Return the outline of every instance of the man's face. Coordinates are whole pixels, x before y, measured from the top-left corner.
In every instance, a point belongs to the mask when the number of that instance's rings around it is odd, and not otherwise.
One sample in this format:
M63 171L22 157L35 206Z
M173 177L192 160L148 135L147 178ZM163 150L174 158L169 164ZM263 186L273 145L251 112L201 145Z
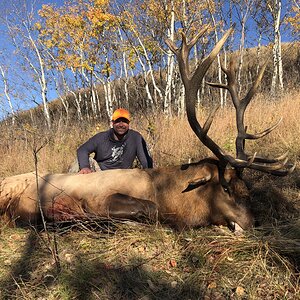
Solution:
M113 121L113 128L116 134L121 136L127 133L127 132L129 128L129 121L127 119L123 118L118 118L117 120Z

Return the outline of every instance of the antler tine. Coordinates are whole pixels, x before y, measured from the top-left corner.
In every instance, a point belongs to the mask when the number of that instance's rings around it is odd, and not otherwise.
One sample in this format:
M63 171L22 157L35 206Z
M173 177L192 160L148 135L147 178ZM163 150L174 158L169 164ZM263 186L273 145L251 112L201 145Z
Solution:
M194 77L194 83L201 82L208 69L218 54L230 35L233 33L234 29L234 24L223 36L215 46L209 55L203 60L201 64L199 64L195 72Z
M222 150L207 134L212 122L216 109L210 115L202 128L197 119L195 109L198 90L201 86L201 83L209 67L212 63L226 41L227 39L234 29L230 28L215 46L211 52L197 67L194 73L190 73L188 56L191 49L202 35L208 30L208 26L205 26L191 41L188 45L184 34L182 32L182 43L180 48L176 48L175 44L169 40L165 40L167 44L173 52L176 55L182 80L185 88L185 97L187 117L190 125L192 129L203 144L208 148L223 162L225 155Z
M291 174L294 170L296 166L296 164L289 164L285 166L285 169L276 170L269 172L271 174L277 176L285 176Z
M201 36L203 36L208 29L209 27L207 24L195 37L194 36L188 45L187 41L186 36L184 32L182 31L180 32L182 37L182 43L179 49L172 40L168 39L165 40L166 43L170 49L176 56L179 55L180 55L180 49L184 48L182 47L186 47L190 50L196 43Z
M243 102L245 106L247 106L256 92L264 74L268 61L268 59L261 68L255 81L247 94L243 100L240 101Z
M267 63L263 65L255 81L247 94L243 99L239 100L237 89L236 76L236 68L235 63L231 61L229 67L222 66L223 71L227 77L227 84L212 83L208 83L210 86L222 88L228 90L236 110L236 120L238 132L238 135L236 139L236 146L237 158L233 160L230 158L229 163L233 166L240 169L249 168L257 170L279 176L283 176L292 172L295 167L293 164L287 164L288 159L287 156L288 152L277 158L270 159L256 156L256 153L252 156L245 153L244 149L245 139L258 139L268 134L278 126L282 120L281 118L272 126L259 133L253 134L246 133L246 128L244 125L244 115L247 107L254 95L262 79Z
M217 83L208 83L214 87L228 89L236 110L236 119L238 134L236 141L236 146L237 158L225 153L207 134L211 126L213 119L218 107L213 110L202 127L197 120L195 107L196 105L197 94L207 70L214 60L229 36L233 32L234 28L230 28L219 41L208 56L199 64L194 72L190 74L189 65L189 53L191 49L196 43L199 38L207 31L208 27L206 25L188 44L185 34L182 32L182 43L179 49L171 40L165 40L171 50L176 55L182 80L185 88L185 99L187 116L190 126L201 142L216 155L223 167L229 164L241 171L245 168L249 168L254 169L279 176L283 176L292 172L295 166L287 163L287 154L275 159L269 159L256 156L256 154L251 156L246 154L244 150L245 139L257 139L264 136L269 133L277 127L281 120L269 128L259 133L253 134L246 133L246 128L244 124L244 117L245 111L249 103L256 91L261 80L267 64L262 67L256 80L246 96L241 101L238 96L236 78L236 66L234 61L231 61L228 69L224 66L221 67L227 78L227 84ZM226 169L221 168L221 174Z
M172 40L168 39L166 39L165 42L168 46L171 51L176 55L179 49Z
M190 51L192 48L196 43L200 37L204 35L204 33L208 30L209 26L207 24L188 44L187 39L185 34L182 30L181 32L182 42L180 47L178 48L172 40L168 39L164 40L170 49L176 56L179 63L179 66L181 77L185 87L189 85L189 83L188 83L192 76L190 72L188 60L189 55Z
M199 39L199 38L205 34L209 27L209 25L205 25L202 30L201 29L197 35L196 33L196 36L192 38L189 44L189 48L192 49Z
M259 133L253 134L245 133L244 139L258 139L265 136L271 132L276 128L278 127L278 126L281 122L283 118L281 117L274 125L270 127Z
M203 134L206 135L207 135L208 132L212 123L214 117L217 111L219 110L220 106L221 105L219 105L215 107L210 113L207 119L204 124L203 129Z
M289 151L286 151L285 153L278 157L274 158L266 158L258 156L255 157L255 161L259 163L273 163L285 161L288 156Z
M256 170L278 176L285 176L292 173L294 170L296 166L295 164L287 164L287 159L286 161L282 163L272 164L262 164L252 163L252 164L248 166L248 168Z

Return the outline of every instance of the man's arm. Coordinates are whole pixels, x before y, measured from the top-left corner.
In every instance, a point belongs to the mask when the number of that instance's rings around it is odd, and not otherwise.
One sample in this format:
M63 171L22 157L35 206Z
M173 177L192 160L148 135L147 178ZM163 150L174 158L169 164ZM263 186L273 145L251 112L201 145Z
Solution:
M143 168L153 168L153 160L150 155L148 150L147 145L143 137L141 135L137 146L137 157L141 164Z
M96 142L96 138L95 136L91 138L77 149L77 157L79 165L80 172L78 173L84 174L89 173L91 172L90 168L89 157L90 154L96 151L96 146L97 146Z

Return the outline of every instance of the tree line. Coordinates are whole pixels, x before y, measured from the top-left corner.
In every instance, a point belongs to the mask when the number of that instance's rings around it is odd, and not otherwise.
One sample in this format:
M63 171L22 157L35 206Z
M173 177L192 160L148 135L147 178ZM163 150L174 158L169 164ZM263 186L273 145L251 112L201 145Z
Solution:
M269 88L272 95L284 89L282 42L282 33L290 35L292 41L299 38L300 10L297 0L232 0L228 1L214 0L199 1L193 0L131 0L127 1L109 0L67 0L60 4L40 0L34 1L18 0L5 7L1 16L3 33L9 42L9 47L0 52L1 103L13 120L19 109L24 107L24 102L40 106L48 127L52 124L51 106L48 98L54 95L62 110L64 118L88 119L109 118L116 107L122 106L134 111L140 110L153 112L160 111L167 115L184 113L184 91L174 56L165 43L166 38L176 42L183 31L189 40L205 25L209 26L208 34L202 38L192 54L195 67L228 27L235 26L235 32L218 58L208 78L205 79L197 103L201 104L202 94L212 93L205 84L205 80L223 82L227 81L221 70L222 64L226 65L232 55L239 62L237 75L241 94L243 85L258 73L262 61L266 59L266 52L272 58L269 64L270 80ZM250 70L245 68L249 48L254 48L251 59L255 62ZM219 90L217 96L222 106L226 104L226 92Z

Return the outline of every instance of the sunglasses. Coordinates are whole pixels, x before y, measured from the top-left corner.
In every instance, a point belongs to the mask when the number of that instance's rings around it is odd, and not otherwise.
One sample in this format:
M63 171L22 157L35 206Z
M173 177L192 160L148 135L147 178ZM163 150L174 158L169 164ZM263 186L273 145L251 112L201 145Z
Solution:
M114 121L112 122L115 124L122 123L120 122L125 123L129 124L130 123L129 120L128 120L125 118L119 118Z

